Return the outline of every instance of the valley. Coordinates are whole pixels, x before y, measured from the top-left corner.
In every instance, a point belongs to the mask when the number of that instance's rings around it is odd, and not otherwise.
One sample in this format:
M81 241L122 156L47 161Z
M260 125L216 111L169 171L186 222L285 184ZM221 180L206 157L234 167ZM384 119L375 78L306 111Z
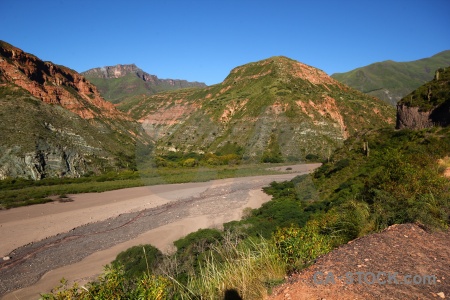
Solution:
M0 295L7 299L37 298L41 292L44 299L109 299L164 298L202 299L221 297L231 290L248 299L261 299L286 280L303 281L295 275L316 262L341 261L353 244L361 242L363 251L373 251L370 241L387 238L413 249L415 244L399 240L401 234L436 241L437 247L428 247L439 262L450 260L441 239L447 239L450 220L449 190L450 150L450 73L447 50L428 59L403 64L387 61L331 77L321 70L284 56L275 56L234 67L222 82L212 85L173 79L161 79L142 70L133 64L99 67L80 73L37 57L0 40L0 236ZM431 269L423 266L422 271L434 270L440 274L442 291L426 290L434 295L449 294L447 273L434 261ZM373 266L390 266L402 253L393 251L389 265L384 265L380 256ZM404 267L422 263L426 248ZM370 299L383 294L383 290L363 291ZM63 276L69 280L59 290L51 291ZM373 91L389 95L387 100ZM339 293L334 290L325 296Z
M58 285L59 280L63 277L71 281L84 282L95 279L96 275L100 274L104 265L109 264L119 252L137 244L150 243L165 252L172 250L172 242L197 229L212 227L220 228L223 223L240 219L244 207L256 208L271 198L260 190L273 181L289 180L298 175L308 173L318 167L318 164L283 166L285 172L288 167L291 173L285 174L226 179L199 183L191 183L142 187L101 193L70 195L74 202L60 203L51 203L14 209L0 212L0 235L2 236L1 255L11 257L11 259L0 262L0 295L10 294L1 299L21 299L35 297L41 292L45 292Z

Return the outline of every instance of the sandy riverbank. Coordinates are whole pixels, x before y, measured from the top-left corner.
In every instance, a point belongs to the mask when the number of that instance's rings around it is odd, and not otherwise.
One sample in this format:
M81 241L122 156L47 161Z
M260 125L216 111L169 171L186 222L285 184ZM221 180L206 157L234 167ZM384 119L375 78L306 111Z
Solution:
M1 299L31 299L38 298L39 292L46 292L58 284L62 276L71 281L85 282L93 278L102 271L103 266L112 261L119 252L138 244L150 243L164 251L170 251L173 241L200 228L219 227L225 222L239 219L245 207L257 208L271 198L261 191L261 187L271 182L291 179L299 173L282 175L258 176L219 180L201 183L193 183L134 188L94 194L69 195L75 201L66 203L52 203L0 212L0 231L3 241L0 248L3 255L7 255L12 250L22 257L28 255L27 259L17 262L17 266L2 269L0 264L0 278L3 285L3 292L9 293ZM30 269L29 279L17 284L15 278L24 277L15 273ZM296 172L308 172L314 165L298 166ZM68 253L63 251L76 252L81 259L67 257ZM49 255L54 257L55 263L47 268ZM33 274L34 269L43 270L44 274L38 272ZM16 248L30 243L33 243L18 250ZM79 238L72 243L69 240ZM54 247L57 240L59 247ZM93 244L102 245L95 248ZM61 235L60 241L56 239Z

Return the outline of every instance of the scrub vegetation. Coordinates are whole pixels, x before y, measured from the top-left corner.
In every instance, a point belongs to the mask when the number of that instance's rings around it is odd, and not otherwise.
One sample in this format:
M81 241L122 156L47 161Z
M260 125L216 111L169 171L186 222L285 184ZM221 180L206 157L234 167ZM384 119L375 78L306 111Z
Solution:
M312 174L299 176L288 182L273 183L264 190L274 198L257 209L246 211L242 220L224 224L223 230L213 229L201 229L175 242L176 250L173 254L163 255L147 246L134 247L120 254L99 279L85 287L63 285L52 293L44 295L43 299L105 299L102 293L112 293L113 298L136 299L137 295L152 295L153 299L223 299L226 295L237 294L244 299L259 299L268 294L274 286L282 282L286 274L299 270L313 263L315 259L342 244L361 236L379 231L393 224L417 222L430 230L448 229L450 210L450 181L444 175L450 150L450 133L448 128L434 128L419 131L382 129L363 132L348 139L341 148L334 152L324 164Z

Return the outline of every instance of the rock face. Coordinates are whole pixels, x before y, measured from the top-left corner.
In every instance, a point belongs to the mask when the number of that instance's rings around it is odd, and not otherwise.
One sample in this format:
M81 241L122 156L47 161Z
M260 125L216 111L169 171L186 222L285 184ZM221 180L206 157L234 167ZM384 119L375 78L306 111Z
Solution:
M434 79L420 87L402 99L397 106L397 115L396 128L399 129L407 128L414 129L420 129L435 126L448 126L450 123L450 67L437 69Z
M68 147L62 147L59 145L49 144L46 140L41 140L37 143L35 151L23 154L16 148L10 148L3 152L0 157L0 180L10 177L15 178L19 177L28 178L35 180L39 180L48 177L80 177L90 169L85 157L85 152L79 151L79 149Z
M424 111L426 112L419 111L419 107L409 107L405 105L399 104L397 107L397 114L396 129L401 129L405 128L416 129L428 128L433 126L433 123L430 117L432 111Z
M284 160L302 160L310 153L324 158L336 147L340 146L347 137L357 131L372 127L386 126L394 122L395 108L381 101L361 93L338 82L320 70L285 57L274 57L234 68L222 83L204 88L177 91L137 97L118 106L122 109L128 111L133 118L140 120L146 132L158 141L156 149L161 153L173 150L184 152L215 152L230 145L244 149L243 159L258 161L266 153L280 152Z
M86 80L83 76L68 68L54 64L50 62L45 62L32 55L25 52L4 42L0 41L0 70L3 80L19 86L28 91L34 96L49 104L57 104L77 114L84 119L90 119L100 116L123 119L127 119L127 116L117 111L113 105L102 98L96 87Z
M189 82L185 80L173 79L160 79L155 75L148 74L134 64L123 65L117 64L119 65L102 67L91 69L82 73L83 75L97 86L103 96L109 101L116 103L120 102L127 98L142 94L151 95L158 92L193 87L205 87L206 85L200 82Z
M0 179L21 177L37 180L49 177L78 177L88 173L98 173L109 170L122 168L133 163L135 152L135 143L140 142L148 143L147 137L141 133L139 124L123 113L117 110L113 105L102 98L96 87L75 71L52 63L46 62L7 43L0 41Z

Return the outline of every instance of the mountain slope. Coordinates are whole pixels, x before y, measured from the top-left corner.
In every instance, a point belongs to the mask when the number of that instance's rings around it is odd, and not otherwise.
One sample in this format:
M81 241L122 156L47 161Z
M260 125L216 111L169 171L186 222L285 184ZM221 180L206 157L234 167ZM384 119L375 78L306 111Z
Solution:
M380 99L390 104L395 105L402 98L415 89L427 82L433 79L434 73L436 69L450 65L450 49L439 53L431 57L409 62L401 62L389 61L379 62L344 73L336 73L330 76L341 82L362 92Z
M419 129L438 125L441 126L448 126L450 123L450 67L438 69L436 72L434 79L418 88L398 102L397 109L397 119L396 128L399 129L404 128Z
M141 131L139 125L102 98L95 87L82 76L68 68L43 61L5 42L0 42L0 136L2 137L0 147L0 178L17 177L40 179L47 177L76 177L93 172L97 173L108 170L131 166L134 162L136 142L147 143L147 138Z
M121 103L118 108L127 112L135 119L139 119L147 133L159 141L157 149L161 154L168 150L186 152L220 152L225 148L238 148L244 159L260 161L303 160L309 154L325 157L348 136L363 128L385 126L394 122L394 109L385 103L350 88L334 80L322 71L285 57L273 57L268 59L234 68L223 83L204 88L161 93L151 96L137 96Z
M195 82L189 82L185 80L169 79L159 79L157 76L148 74L133 64L127 65L119 65L113 66L109 66L91 69L81 73L83 75L91 82L98 87L99 91L105 99L113 103L118 103L122 101L126 98L132 96L145 94L146 95L151 95L158 92L190 87L205 87L205 83Z

